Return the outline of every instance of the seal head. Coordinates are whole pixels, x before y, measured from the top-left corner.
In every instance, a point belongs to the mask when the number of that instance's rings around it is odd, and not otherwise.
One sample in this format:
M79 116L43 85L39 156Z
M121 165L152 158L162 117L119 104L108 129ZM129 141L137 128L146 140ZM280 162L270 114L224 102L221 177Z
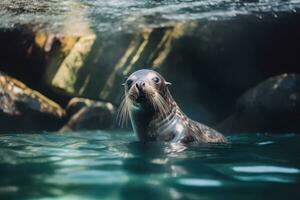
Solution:
M190 119L182 112L173 99L167 86L172 85L164 79L160 74L152 70L143 69L135 72L130 75L124 84L125 96L120 106L119 113L120 125L126 123L129 116L134 131L141 141L164 141L188 143L191 142L205 143L212 142L225 143L226 141L225 137L216 131L204 125Z

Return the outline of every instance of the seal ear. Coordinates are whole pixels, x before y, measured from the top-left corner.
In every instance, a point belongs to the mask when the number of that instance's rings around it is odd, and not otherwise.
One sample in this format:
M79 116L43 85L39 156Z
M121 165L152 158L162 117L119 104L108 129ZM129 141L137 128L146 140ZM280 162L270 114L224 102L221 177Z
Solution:
M173 85L171 83L166 81L165 84L165 85L169 86Z

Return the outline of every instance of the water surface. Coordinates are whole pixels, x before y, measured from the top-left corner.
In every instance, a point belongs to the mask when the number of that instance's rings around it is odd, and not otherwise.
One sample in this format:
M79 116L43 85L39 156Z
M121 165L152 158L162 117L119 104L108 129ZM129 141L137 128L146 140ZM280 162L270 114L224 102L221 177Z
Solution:
M189 146L155 142L147 143L137 142L135 137L132 133L95 131L61 134L50 133L36 134L10 134L0 135L0 199L142 199L202 199L284 199L300 199L300 136L292 134L269 135L263 134L242 134L228 136L232 143L228 145L187 145Z
M37 30L44 29L51 32L60 32L73 26L80 27L87 23L94 30L98 32L113 32L120 31L131 32L147 27L159 27L168 26L178 22L206 20L223 20L242 15L249 15L253 14L259 18L263 18L263 14L267 13L275 18L281 13L296 13L300 7L300 0L62 0L20 0L16 1L6 0L0 0L0 28L8 28L20 25L33 25Z

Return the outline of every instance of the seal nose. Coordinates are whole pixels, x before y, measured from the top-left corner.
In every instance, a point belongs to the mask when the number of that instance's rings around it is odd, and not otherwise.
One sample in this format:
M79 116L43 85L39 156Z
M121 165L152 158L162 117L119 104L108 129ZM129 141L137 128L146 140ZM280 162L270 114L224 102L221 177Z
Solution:
M136 85L136 89L137 88L139 92L144 92L145 90L144 91L145 86L145 82L143 81L137 81L135 85Z

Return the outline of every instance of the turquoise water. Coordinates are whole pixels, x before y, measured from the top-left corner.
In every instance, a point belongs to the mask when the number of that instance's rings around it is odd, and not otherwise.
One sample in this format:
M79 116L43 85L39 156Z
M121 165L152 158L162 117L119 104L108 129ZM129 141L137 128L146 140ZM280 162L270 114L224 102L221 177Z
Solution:
M273 135L259 134L242 134L228 136L232 143L228 145L184 145L154 142L148 143L137 142L135 136L131 133L108 132L94 131L63 134L12 134L0 135L0 199L196 199L300 199L300 136L292 134Z

